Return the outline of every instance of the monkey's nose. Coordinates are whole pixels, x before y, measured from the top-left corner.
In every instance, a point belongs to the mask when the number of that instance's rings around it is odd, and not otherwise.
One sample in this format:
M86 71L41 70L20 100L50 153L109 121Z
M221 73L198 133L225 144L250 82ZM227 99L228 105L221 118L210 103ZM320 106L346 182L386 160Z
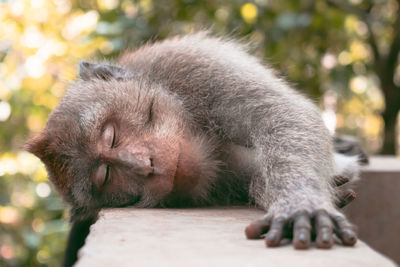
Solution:
M144 160L140 160L136 165L137 166L133 166L133 170L135 173L136 174L145 177L151 177L154 173L154 171L153 162L151 158L148 158Z
M134 173L140 176L147 177L153 176L154 172L153 159L146 153L133 153L130 151L124 150L126 151L119 151L118 156L118 161L124 166L128 168Z

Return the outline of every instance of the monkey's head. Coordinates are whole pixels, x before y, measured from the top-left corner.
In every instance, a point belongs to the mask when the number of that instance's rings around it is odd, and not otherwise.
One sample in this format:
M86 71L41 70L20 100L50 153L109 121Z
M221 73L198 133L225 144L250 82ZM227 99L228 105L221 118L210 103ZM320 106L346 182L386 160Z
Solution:
M42 132L27 142L26 149L40 158L46 166L50 179L66 201L72 205L72 216L78 219L90 216L102 207L133 205L144 207L156 206L178 199L204 200L212 179L215 175L217 164L210 156L211 150L205 139L196 134L179 98L163 89L161 85L154 84L120 67L102 64L92 64L84 62L80 64L80 79L72 83L58 105L51 113L45 128Z

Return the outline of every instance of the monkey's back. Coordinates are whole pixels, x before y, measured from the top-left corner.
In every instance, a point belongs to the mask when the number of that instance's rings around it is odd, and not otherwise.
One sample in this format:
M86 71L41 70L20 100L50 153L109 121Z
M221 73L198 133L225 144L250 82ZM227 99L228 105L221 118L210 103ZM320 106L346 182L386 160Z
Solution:
M292 91L282 84L282 81L276 78L272 71L261 64L258 59L248 54L245 47L233 41L219 38L208 37L206 32L201 32L196 34L177 37L160 42L146 45L134 52L130 52L126 53L120 58L119 63L127 67L135 74L141 77L149 79L167 86L169 90L174 91L181 95L192 94L199 94L212 90L213 94L219 91L233 91L237 89L248 91L252 88L257 87L268 88L268 91L286 91L282 93L287 95L287 91Z
M123 54L118 63L127 68L142 79L161 84L166 89L176 94L182 99L185 106L198 122L205 123L203 118L212 118L218 121L218 117L222 116L226 117L226 110L219 110L221 102L229 103L233 106L245 99L251 98L259 99L259 103L254 103L254 107L248 107L255 110L260 104L265 105L298 107L297 112L304 112L314 114L314 119L319 120L320 116L317 108L306 98L291 88L269 68L247 52L246 47L232 40L211 37L205 32L170 39L152 44L147 44L136 51ZM244 115L232 113L232 118Z

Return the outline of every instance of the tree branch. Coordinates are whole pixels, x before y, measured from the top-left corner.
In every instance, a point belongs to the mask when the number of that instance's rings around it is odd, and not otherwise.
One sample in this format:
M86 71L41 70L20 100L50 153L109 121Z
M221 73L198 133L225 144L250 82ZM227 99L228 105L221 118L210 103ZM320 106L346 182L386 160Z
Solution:
M365 18L368 14L365 12L359 9L358 9L351 5L347 4L347 2L345 2L338 0L327 0L328 3L332 5L341 10L351 14L355 15L363 20L365 19Z
M387 66L389 70L393 70L394 73L398 57L398 55L400 51L400 15L397 15L396 21L395 22L393 26L394 31L394 35L393 40L391 44L387 58ZM400 0L398 0L399 4L400 7Z

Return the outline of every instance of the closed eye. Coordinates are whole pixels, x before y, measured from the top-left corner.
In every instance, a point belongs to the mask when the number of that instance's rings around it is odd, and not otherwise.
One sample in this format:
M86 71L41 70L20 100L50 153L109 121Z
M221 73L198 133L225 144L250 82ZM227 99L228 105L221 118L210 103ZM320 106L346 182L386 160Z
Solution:
M153 119L153 111L154 97L151 101L149 108L148 115L148 119L147 121L148 123L152 121Z
M103 137L104 142L107 147L111 148L114 146L115 142L115 129L114 125L110 124L107 124L104 129L102 139Z
M103 185L108 181L110 173L110 165L107 165L106 170L106 172Z
M105 164L103 164L99 166L94 175L94 179L93 182L97 189L101 189L107 182L109 180L110 172L110 166Z

